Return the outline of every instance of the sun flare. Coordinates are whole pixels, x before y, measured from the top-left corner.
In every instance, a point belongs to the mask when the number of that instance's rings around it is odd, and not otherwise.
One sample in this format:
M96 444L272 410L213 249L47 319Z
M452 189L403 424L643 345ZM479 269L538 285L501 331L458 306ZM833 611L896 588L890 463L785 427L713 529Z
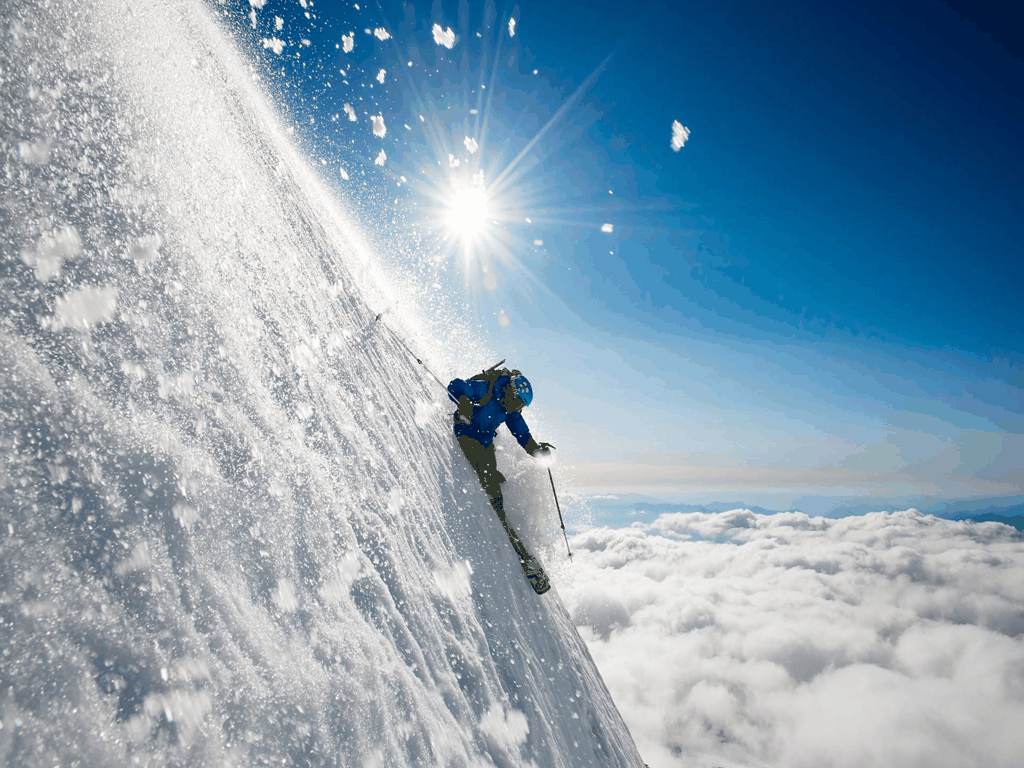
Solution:
M487 195L486 191L475 186L456 188L447 204L444 217L446 226L453 235L464 240L471 240L482 234L490 215Z

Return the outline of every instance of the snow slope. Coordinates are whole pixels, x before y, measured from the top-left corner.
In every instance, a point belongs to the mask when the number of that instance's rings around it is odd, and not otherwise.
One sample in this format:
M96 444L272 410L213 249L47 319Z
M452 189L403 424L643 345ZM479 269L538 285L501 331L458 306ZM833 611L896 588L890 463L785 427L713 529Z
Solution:
M252 74L200 2L138 4L120 0L53 0L0 5L3 170L0 193L0 764L260 764L378 766L641 766L634 744L555 589L538 598L523 579L502 531L450 437L443 392L402 350L389 327L409 329L396 315L372 322L392 298L356 233L294 150L254 84ZM528 528L539 551L554 559L542 522ZM522 508L532 492L525 481L510 494Z

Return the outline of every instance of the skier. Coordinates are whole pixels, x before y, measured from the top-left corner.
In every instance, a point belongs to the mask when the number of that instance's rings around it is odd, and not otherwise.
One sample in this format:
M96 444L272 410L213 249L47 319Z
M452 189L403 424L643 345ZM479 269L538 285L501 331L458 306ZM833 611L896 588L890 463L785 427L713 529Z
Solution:
M533 391L529 381L517 370L499 369L500 363L490 369L467 380L453 379L447 387L450 399L459 406L454 414L454 431L459 445L474 470L517 555L527 577L535 591L542 594L550 588L547 578L535 557L530 553L506 519L501 485L506 479L497 468L494 439L497 428L504 422L519 443L532 457L548 456L552 447L549 443L538 443L531 435L520 411L532 401Z

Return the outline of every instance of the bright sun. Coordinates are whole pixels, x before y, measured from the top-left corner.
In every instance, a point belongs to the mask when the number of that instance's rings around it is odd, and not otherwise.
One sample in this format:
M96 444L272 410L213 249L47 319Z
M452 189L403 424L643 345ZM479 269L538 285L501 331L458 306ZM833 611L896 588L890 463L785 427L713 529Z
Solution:
M481 234L487 223L489 216L489 209L486 191L474 186L453 190L452 198L448 201L445 216L445 222L449 230L456 236L464 240L471 240Z

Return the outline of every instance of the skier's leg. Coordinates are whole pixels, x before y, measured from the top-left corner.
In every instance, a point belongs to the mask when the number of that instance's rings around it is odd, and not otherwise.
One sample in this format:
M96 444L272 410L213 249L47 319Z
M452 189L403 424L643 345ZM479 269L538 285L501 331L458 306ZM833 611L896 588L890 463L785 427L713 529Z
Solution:
M504 509L503 496L499 493L497 496L490 499L492 507L500 520L513 547L517 554L523 562L533 561L535 559L518 536L515 531L507 521Z
M497 470L496 455L494 445L484 446L475 439L465 436L458 436L457 440L467 459L477 473L479 480L513 547L520 559L524 562L536 561L508 522L505 515L501 483L505 481L504 476Z
M483 446L479 441L467 436L458 436L457 440L465 456L477 474L482 487L489 498L501 495L500 484L505 481L504 477L497 469L496 457L494 444Z

